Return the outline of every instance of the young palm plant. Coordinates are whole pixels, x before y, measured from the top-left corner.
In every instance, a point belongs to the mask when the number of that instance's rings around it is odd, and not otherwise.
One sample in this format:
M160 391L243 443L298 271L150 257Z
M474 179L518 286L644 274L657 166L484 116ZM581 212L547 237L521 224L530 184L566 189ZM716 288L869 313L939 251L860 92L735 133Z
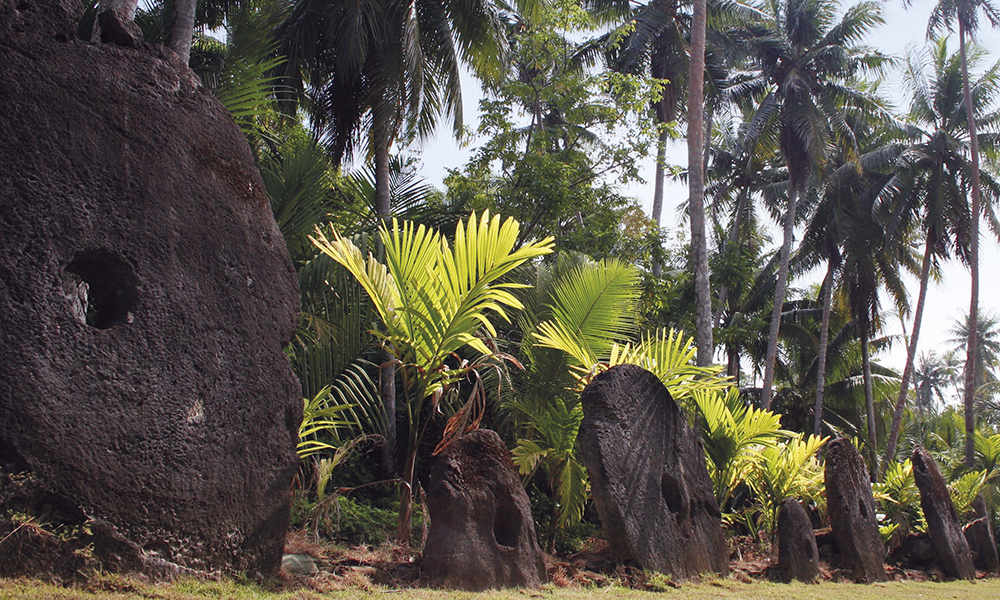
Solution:
M748 481L762 507L762 527L773 535L781 502L790 497L796 497L806 502L822 503L824 499L823 469L816 455L828 439L812 435L806 436L799 434L782 443L765 447L760 450L760 460L754 463L754 471Z
M471 348L483 357L506 358L477 335L481 330L494 337L497 333L489 318L491 313L509 322L507 309L520 309L522 305L511 292L524 284L504 283L500 279L525 262L552 252L553 244L551 237L515 248L520 225L512 219L505 220L486 211L477 219L474 214L467 223L459 222L452 245L440 233L394 219L391 228L381 227L379 234L385 250L385 263L379 262L370 252L366 258L355 244L335 232L330 237L318 230L313 242L325 254L348 270L366 290L385 328L377 334L392 357L402 382L402 400L408 423L397 535L401 543L408 543L419 446L424 437L429 422L451 395L447 393L478 368L482 362L456 362L453 358L460 349ZM478 424L473 397L457 414L468 419L463 423L454 420L447 429L459 435Z
M760 449L777 445L780 437L791 434L780 429L780 416L769 411L748 406L737 388L730 388L724 392L699 390L694 392L693 398L701 416L697 421L716 497L721 510L725 510L737 489L747 478L760 456Z

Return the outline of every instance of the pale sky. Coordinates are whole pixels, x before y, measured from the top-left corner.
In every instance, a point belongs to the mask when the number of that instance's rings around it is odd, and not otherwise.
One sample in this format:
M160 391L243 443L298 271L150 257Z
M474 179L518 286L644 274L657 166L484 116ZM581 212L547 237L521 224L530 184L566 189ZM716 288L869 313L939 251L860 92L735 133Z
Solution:
M967 270L956 262L944 265L942 281L929 287L918 353L933 349L941 354L950 348L947 339L957 317L969 309L970 295L970 278ZM933 2L916 0L915 5L905 10L899 0L890 0L886 5L886 24L876 31L865 43L891 55L902 56L909 45L923 46L928 16ZM460 169L470 157L470 150L460 148L445 130L422 145L423 175L429 183L442 189L447 169ZM1000 311L1000 245L981 223L980 272L980 303L982 312ZM670 232L679 227L688 228L687 222L681 222L677 207L687 198L687 186L667 181L663 222ZM477 105L481 96L477 83L467 75L463 80L464 108L466 125L474 129L477 124ZM901 342L877 358L883 364L901 371L906 359L905 342ZM648 213L652 203L652 184L628 186L622 192L639 200ZM1000 58L1000 32L985 29L979 36L979 42L991 51L991 62ZM898 77L892 76L885 81L888 96L898 105L906 102L906 95L898 83ZM670 148L668 162L686 166L687 156L685 141L679 140ZM823 273L816 273L792 282L793 287L803 287L822 278ZM912 306L916 304L919 280L912 276L908 281ZM886 333L890 335L903 332L898 318L889 318ZM654 160L649 159L643 162L647 180L652 178ZM776 245L780 242L780 230L775 225L772 235ZM906 330L910 331L912 316L906 322ZM892 304L884 300L883 307L887 309ZM982 27L988 28L988 22L983 18ZM897 106L901 113L907 106ZM957 50L957 33L953 45Z

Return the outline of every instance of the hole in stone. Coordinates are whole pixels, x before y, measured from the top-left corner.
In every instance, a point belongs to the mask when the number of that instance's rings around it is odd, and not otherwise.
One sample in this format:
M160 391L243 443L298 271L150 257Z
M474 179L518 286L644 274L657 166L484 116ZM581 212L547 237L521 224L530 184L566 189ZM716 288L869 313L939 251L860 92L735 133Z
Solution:
M859 507L859 513L862 518L867 519L868 517L868 511L866 506L863 500L859 499L858 503Z
M24 11L29 9L30 8L30 4L25 1L24 1L17 3L16 10L20 11Z
M106 249L100 249L79 254L65 269L69 276L65 284L67 298L74 316L81 322L99 329L107 329L112 327L132 323L133 313L138 304L137 280L130 265L122 258Z
M494 537L497 543L502 546L513 548L517 546L519 535L521 528L521 514L508 501L498 504L495 512L493 528Z
M663 473L661 477L661 492L670 512L676 515L680 513L683 507L683 500L679 484L675 478L668 473Z

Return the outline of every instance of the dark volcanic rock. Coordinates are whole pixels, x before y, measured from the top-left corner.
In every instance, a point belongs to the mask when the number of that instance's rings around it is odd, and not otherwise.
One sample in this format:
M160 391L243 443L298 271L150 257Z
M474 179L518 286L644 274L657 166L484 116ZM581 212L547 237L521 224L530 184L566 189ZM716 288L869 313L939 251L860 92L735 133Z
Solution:
M141 31L134 21L130 21L122 17L115 10L106 10L99 14L97 18L100 31L100 38L102 42L127 47L134 47L142 41L142 35Z
M699 440L665 387L652 373L632 364L612 368L596 377L585 389L581 397L584 415L579 431L582 457L590 475L594 500L606 535L617 558L651 570L663 571L685 579L709 572L726 573L728 566L728 555L721 528L719 513Z
M903 538L898 545L892 552L889 559L891 563L901 567L912 569L924 569L937 561L937 554L929 535L925 532L912 533Z
M778 517L777 531L779 560L778 565L779 577L786 582L797 580L809 583L815 582L819 575L819 563L816 540L809 517L797 498L788 498L782 502Z
M0 280L0 539L17 530L0 548L0 575L7 576L90 566L155 574L190 569L266 573L278 569L288 515L289 484L297 463L294 447L302 407L300 389L281 350L293 335L298 305L294 273L245 139L224 109L171 52L140 44L132 48L75 40L75 20L81 5L73 0L0 0Z
M977 569L994 574L1000 574L1000 560L998 556L994 533L984 496L981 492L974 500L972 504L977 519L965 526L964 531L974 557L974 564Z
M850 441L839 437L828 444L825 471L825 479L828 511L833 532L837 540L842 566L852 572L853 579L857 582L874 582L886 580L884 565L885 550L879 533L868 471L861 456Z
M477 430L461 438L447 447L434 463L427 492L427 504L430 516L430 527L423 553L423 572L435 583L449 587L476 591L502 587L538 587L546 578L544 558L537 542L529 501L506 447L494 431Z
M988 517L981 517L974 520L964 527L963 531L973 556L975 569L994 574L1000 573L1000 566L995 539Z
M939 558L941 567L948 576L970 580L975 578L975 571L969 546L958 520L947 486L933 459L922 446L917 446L914 450L912 457L914 479L920 491L922 508L928 525L928 531Z

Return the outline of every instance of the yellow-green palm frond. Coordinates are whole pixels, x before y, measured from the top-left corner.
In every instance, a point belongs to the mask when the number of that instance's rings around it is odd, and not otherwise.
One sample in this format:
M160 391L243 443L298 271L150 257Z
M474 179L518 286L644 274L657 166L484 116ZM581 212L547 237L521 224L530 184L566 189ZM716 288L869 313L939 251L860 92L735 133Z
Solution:
M920 503L920 493L917 487L913 473L912 461L908 459L901 463L895 462L887 466L882 480L872 485L873 498L879 503L882 513L886 515L886 522L898 526L890 532L896 536L905 535L915 530L923 529L924 517Z
M299 441L297 445L297 454L303 459L327 450L336 450L341 444L342 432L357 429L358 423L353 419L350 410L353 405L339 402L331 396L331 386L326 386L312 398L303 399L304 405L303 416L299 430Z
M996 476L996 472L991 473L985 470L970 471L950 483L948 487L956 513L961 521L965 522L974 512L973 503L977 496L982 492L988 481Z
M988 471L992 471L1000 466L1000 434L990 436L986 436L978 431L974 433L974 445L975 457L982 467Z
M332 240L322 229L317 229L315 235L309 237L319 250L344 267L354 276L371 299L382 320L388 325L397 319L396 308L402 304L401 292L389 270L370 253L365 257L360 249L349 239L342 236L337 231L332 231Z
M573 456L569 456L563 463L561 472L558 479L558 492L559 516L558 523L560 527L564 527L575 524L582 520L589 489L589 480L584 465Z
M559 513L559 526L573 525L581 520L588 495L589 485L586 471L578 456L577 447L577 434L584 415L580 405L568 406L561 399L555 399L542 406L530 403L524 404L515 402L508 405L526 417L531 428L531 438L520 439L512 452L513 460L526 483L540 468L548 479Z
M699 367L693 363L697 351L692 337L685 336L683 331L665 328L650 335L645 335L638 344L614 345L611 350L607 366L611 367L620 364L635 364L646 369L656 375L670 391L673 398L678 400L688 397L695 390L722 390L730 385L727 380L717 377L723 368L719 366Z
M561 350L571 357L574 366L587 371L606 358L617 343L629 339L635 329L635 304L639 296L638 275L634 267L614 258L596 263L586 263L575 269L555 286L551 305L552 319L539 324L535 336L537 345Z
M790 433L780 430L780 416L768 410L747 406L734 386L724 390L713 390L697 389L692 391L692 398L702 416L697 422L711 477L720 508L724 508L737 486L744 481L761 457L759 449L774 446Z
M810 435L806 437L800 434L789 439L784 443L762 448L760 452L761 460L756 463L754 473L750 480L750 485L764 509L762 516L766 521L767 529L772 532L776 522L777 512L782 501L792 496L805 501L823 502L824 473L816 454L828 439Z
M550 253L554 247L552 237L514 249L519 229L517 221L494 216L485 210L479 218L474 215L457 226L454 244L450 246L443 236L421 225L393 220L391 229L381 228L380 233L385 249L385 265L379 263L370 252L366 259L355 245L334 232L332 241L319 230L313 239L318 248L352 273L370 296L385 326L382 336L403 367L414 366L418 402L464 376L465 370L444 369L446 358L466 345L485 355L494 353L476 334L482 329L494 336L496 331L488 318L492 312L509 321L504 307L519 309L522 304L508 291L522 285L498 281L501 277L528 260Z

